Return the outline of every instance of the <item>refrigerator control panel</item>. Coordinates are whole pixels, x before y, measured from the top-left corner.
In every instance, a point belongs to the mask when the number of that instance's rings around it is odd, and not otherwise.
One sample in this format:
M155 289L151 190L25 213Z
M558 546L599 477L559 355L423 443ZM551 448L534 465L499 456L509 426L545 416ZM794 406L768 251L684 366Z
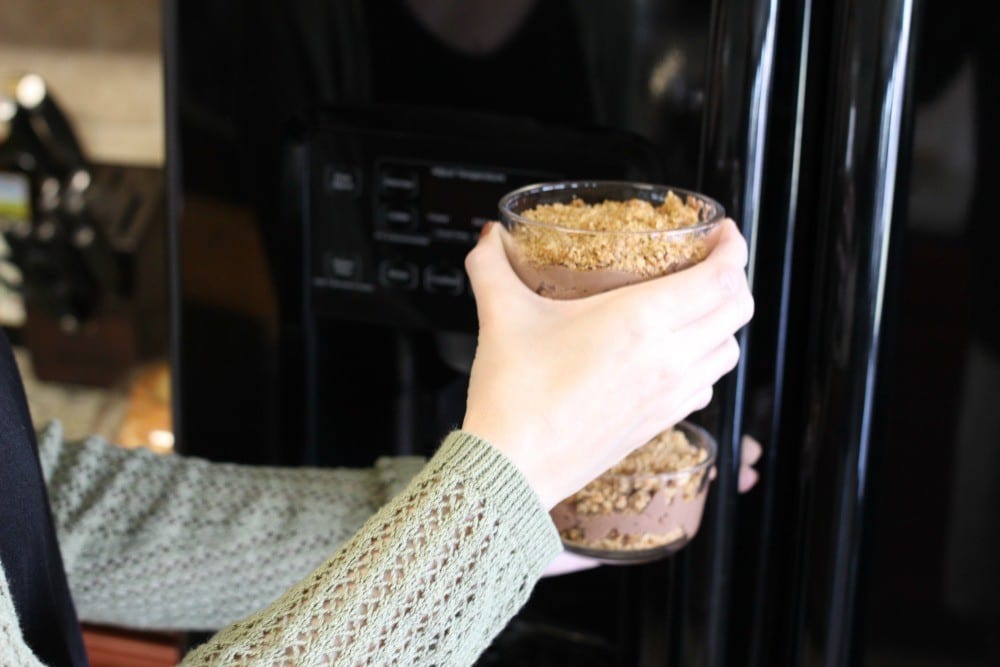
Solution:
M450 124L447 118L391 114L366 118L366 124L335 117L317 126L308 143L307 257L312 309L319 316L378 322L406 327L471 333L476 327L474 303L463 258L475 244L485 223L498 218L497 203L505 193L527 184L569 178L628 178L651 180L656 178L655 160L647 152L647 146L632 137L555 130L528 123L489 119L471 126Z

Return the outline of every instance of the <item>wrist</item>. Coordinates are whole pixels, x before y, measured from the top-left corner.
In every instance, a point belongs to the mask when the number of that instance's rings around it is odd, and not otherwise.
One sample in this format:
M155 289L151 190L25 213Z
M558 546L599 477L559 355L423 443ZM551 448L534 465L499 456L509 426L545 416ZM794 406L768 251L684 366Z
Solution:
M488 443L513 465L520 473L546 510L551 509L563 498L552 484L553 476L545 471L545 466L541 464L542 458L539 445L531 443L525 435L489 422L466 415L461 430Z

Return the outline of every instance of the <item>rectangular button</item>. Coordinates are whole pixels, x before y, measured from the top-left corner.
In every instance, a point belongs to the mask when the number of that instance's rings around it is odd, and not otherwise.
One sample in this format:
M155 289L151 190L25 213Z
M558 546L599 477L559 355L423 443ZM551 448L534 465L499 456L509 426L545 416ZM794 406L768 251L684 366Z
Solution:
M425 268L424 275L424 282L425 290L429 293L435 294L439 293L448 294L456 296L461 294L464 290L465 280L464 274L460 269L448 267L433 266Z
M417 227L418 217L418 213L415 207L409 206L403 206L383 205L379 207L379 224L383 229L401 231L409 231L413 230Z
M324 177L324 187L327 193L341 195L339 194L350 195L356 197L361 194L362 184L361 170L345 165L328 165L325 170Z
M436 240L466 245L473 241L476 237L471 233L464 230L451 229L447 228L436 228L432 230L432 237Z
M402 168L383 168L379 174L379 183L380 191L383 195L392 197L415 198L419 193L420 188L419 177L415 170Z
M385 287L400 289L411 290L416 289L419 278L419 272L416 266L410 262L387 260L380 263L379 279L381 284Z
M362 266L360 258L353 256L342 256L329 253L325 256L326 264L326 273L330 276L342 280L356 280L360 279Z

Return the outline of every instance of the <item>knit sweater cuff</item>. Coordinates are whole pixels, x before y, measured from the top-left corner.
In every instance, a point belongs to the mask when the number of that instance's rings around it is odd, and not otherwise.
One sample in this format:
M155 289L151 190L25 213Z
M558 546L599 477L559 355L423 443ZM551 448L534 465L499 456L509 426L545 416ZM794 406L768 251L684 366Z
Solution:
M432 462L470 486L483 501L491 506L496 516L504 517L506 525L517 534L511 537L520 545L519 553L528 574L537 578L552 559L562 551L562 544L554 524L535 491L528 483L523 474L508 458L486 441L469 433L454 431L446 437Z

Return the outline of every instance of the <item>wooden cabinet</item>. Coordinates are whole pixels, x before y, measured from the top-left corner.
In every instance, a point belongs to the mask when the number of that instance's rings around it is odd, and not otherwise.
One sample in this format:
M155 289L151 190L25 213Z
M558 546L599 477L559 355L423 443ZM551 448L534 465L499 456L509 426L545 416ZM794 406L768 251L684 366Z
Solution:
M181 659L179 635L173 634L143 633L99 626L85 625L83 629L84 641L89 658L91 667L174 667Z

